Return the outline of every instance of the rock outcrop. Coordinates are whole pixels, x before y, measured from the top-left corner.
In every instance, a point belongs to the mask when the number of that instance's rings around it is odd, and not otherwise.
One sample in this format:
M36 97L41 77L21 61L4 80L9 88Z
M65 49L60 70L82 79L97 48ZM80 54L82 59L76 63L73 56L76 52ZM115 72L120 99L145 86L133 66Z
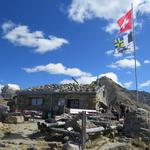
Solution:
M95 84L99 84L101 86L105 86L107 97L107 102L109 106L112 106L117 107L118 106L120 102L134 110L136 109L138 105L136 101L135 102L135 97L126 89L124 88L120 85L116 83L112 80L106 77L103 77L99 79L95 82Z
M150 141L150 112L144 109L140 108L139 107L136 111L130 112L127 114L124 124L124 133L128 136L135 138L137 138L141 137L143 140Z

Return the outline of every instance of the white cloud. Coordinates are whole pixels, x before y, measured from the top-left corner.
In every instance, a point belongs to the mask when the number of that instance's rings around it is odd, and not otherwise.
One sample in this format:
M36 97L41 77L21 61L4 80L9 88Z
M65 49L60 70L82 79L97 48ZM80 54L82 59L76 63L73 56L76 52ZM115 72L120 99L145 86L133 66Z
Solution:
M105 28L105 31L111 33L115 30L119 30L119 27L115 21L114 23L112 23L108 24Z
M134 69L135 65L135 63L134 59L121 59L123 60L119 60L114 63L113 62L110 66L109 64L109 67L114 68L129 68ZM141 65L139 61L136 61L137 67L140 67Z
M139 11L140 9L141 13L145 13L149 14L150 12L150 0L143 0L143 2L139 7Z
M121 53L115 53L114 50L109 50L104 53L109 56L110 56L114 55L112 56L119 58L117 57L122 57L124 55Z
M80 77L76 79L79 84L90 84L94 81L96 81L97 77L93 76L88 76L90 77L86 76L81 76L83 77ZM73 82L75 81L66 79L60 82L62 84L75 83Z
M127 59L134 59L134 56L133 55L129 55L129 56L124 57Z
M13 22L9 21L5 22L2 24L2 29L4 33L7 33L7 31L12 29L16 26L15 25Z
M89 84L93 82L94 81L96 81L97 77L97 76L88 76L90 77L84 76L82 76L76 79L79 84ZM118 84L123 85L118 81L118 77L115 73L111 72L107 72L109 73L101 74L98 76L99 78L106 76L106 77L111 79ZM64 84L73 83L75 82L72 80L64 79L66 80L61 81L60 83Z
M130 88L132 86L133 82L129 81L131 82L127 82L122 85L126 88Z
M86 72L84 72L77 68L68 68L63 65L64 64L58 63L56 64L52 63L48 63L50 64L37 66L30 68L24 68L22 69L29 73L40 72L48 72L50 74L61 74L65 75L78 77L79 76L91 76L91 74Z
M114 53L114 57L117 57L118 58L123 56L123 53Z
M146 81L140 84L140 87L150 87L150 80Z
M4 22L2 25L2 29L4 34L3 38L6 39L12 43L13 43L17 45L30 47L35 48L35 52L42 54L47 53L45 52L53 51L61 47L62 45L70 43L65 39L63 38L57 38L59 37L53 36L51 35L47 38L44 37L44 33L41 31L37 31L31 32L28 27L29 26L21 25L17 25L11 22Z
M100 74L98 77L100 78L105 76L106 77L113 80L113 81L121 86L126 88L130 88L132 86L133 82L129 81L131 82L126 82L122 84L119 80L117 74L116 74L112 72L107 72L109 73ZM76 78L76 81L80 84L91 84L92 82L97 80L97 76L88 76L90 77L85 76L84 77L80 77ZM61 84L65 84L74 83L74 81L70 79L66 79L60 82Z
M119 58L123 56L124 54L128 55L123 58L130 59L134 59L133 52L135 51L131 49L129 50L127 50L127 51L123 53L118 53L114 51L116 50L109 50L104 53L109 56L114 56L115 58ZM136 49L137 49L137 48L136 47Z
M20 86L16 84L8 84L10 90L11 89L15 91L20 90Z
M104 53L107 55L112 55L114 52L114 50L109 50Z
M64 84L75 83L74 81L70 79L71 80L67 79L65 79L61 81L60 84ZM80 84L82 84L81 82ZM85 84L86 84L86 83L85 82Z
M122 11L125 11L128 6L128 0L125 2L117 0L112 2L110 2L110 0L101 1L99 0L80 0L72 0L72 2L69 8L69 17L75 21L77 21L82 23L86 20L96 18L103 18L107 20L110 19L114 19L119 16ZM120 7L121 5L124 5L124 7ZM119 10L119 6L120 8Z
M141 30L142 30L143 26L142 20L141 22L137 22L137 20L135 20L135 24L134 25L136 29Z
M12 84L10 83L8 84L7 84L9 89L14 90L15 91L20 90L20 86L16 84ZM1 84L0 84L0 94L2 89L5 85Z
M134 5L134 8L136 12L140 12L143 14L149 14L150 12L150 0L122 0L124 1L117 0L113 1L109 0L101 1L103 0L72 0L72 2L70 6L69 5L68 13L69 17L74 21L78 22L83 23L87 20L90 20L95 18L104 19L108 21L109 23L105 28L106 32L112 32L112 31L117 29L117 25L115 24L116 20L128 10L131 8L131 4L133 1Z
M106 77L111 79L115 82L119 84L120 84L118 80L118 76L114 73L113 72L109 72L104 74L99 75L100 78L105 76Z
M144 60L144 64L150 64L150 60Z

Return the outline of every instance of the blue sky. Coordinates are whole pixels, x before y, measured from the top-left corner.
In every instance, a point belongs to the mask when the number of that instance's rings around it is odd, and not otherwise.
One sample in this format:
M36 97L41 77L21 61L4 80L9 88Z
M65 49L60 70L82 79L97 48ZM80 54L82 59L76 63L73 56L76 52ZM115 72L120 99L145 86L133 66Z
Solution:
M106 0L105 2L96 0L91 1L87 0L79 1L81 0L74 0L70 1L66 0L34 0L30 1L22 0L0 0L0 27L1 25L0 34L1 32L0 43L1 48L0 53L0 64L1 72L0 76L1 86L5 84L13 84L18 85L22 88L51 83L65 83L72 82L70 77L74 77L81 83L89 83L97 78L105 75L111 78L116 82L130 89L135 89L135 83L132 53L127 55L119 56L113 55L112 50L114 50L113 43L115 37L118 31L118 27L116 23L117 19L123 14L130 9L130 0L125 0L121 2L118 0L110 5L110 1ZM136 38L137 52L138 74L139 89L142 90L150 91L150 70L149 72L150 65L149 38L150 28L149 30L150 22L150 0L139 0L134 3L136 14Z

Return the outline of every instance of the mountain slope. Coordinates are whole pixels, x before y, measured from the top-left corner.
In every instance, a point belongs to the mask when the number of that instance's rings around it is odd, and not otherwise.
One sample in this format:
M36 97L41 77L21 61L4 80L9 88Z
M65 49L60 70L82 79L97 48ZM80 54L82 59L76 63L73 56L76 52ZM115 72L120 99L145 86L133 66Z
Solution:
M150 106L150 93L144 91L140 91L138 92L139 96L139 101L142 103L146 104ZM134 96L132 97L136 97L136 91L134 90L130 90L132 91L128 91Z
M124 88L118 84L116 83L112 80L106 77L101 77L103 78L97 79L98 80L94 83L96 84L100 84L98 85L103 86L104 84L107 94L107 99L108 105L114 106L115 107L119 107L119 104L122 103L127 106L133 109L135 109L140 105L136 102L135 97L132 93L128 90Z

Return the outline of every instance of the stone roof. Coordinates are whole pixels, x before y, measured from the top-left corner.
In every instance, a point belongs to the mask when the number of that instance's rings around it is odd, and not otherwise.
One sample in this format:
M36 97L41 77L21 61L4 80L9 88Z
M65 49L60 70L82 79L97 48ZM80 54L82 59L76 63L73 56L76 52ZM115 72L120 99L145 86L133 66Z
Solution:
M46 91L44 92L60 93L76 92L80 92L83 93L81 92L85 93L83 92L89 93L93 93L97 92L97 90L101 87L94 85L96 84L79 84L81 85L73 84L47 84L49 85L45 85L34 87L28 88L20 91L19 93L29 93L34 92L32 93L37 92L42 92Z

